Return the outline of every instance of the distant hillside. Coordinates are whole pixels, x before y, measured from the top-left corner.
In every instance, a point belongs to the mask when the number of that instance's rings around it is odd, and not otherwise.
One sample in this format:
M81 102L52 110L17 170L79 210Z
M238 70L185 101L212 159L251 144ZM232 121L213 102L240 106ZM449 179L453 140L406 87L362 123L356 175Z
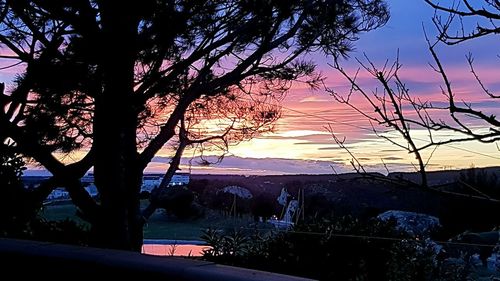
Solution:
M332 182L349 180L358 178L362 175L355 173L346 173L344 174L320 174L316 175L312 174L280 175L224 175L202 174L191 174L191 180L197 180L220 181L240 183L241 185L257 186L266 188L267 185L282 186L290 182L296 181L311 182ZM429 185L439 185L454 182L459 178L460 174L469 169L460 169L458 170L432 171L427 172ZM387 175L388 178L395 179L402 178L416 183L420 183L420 174L416 172L394 172ZM22 179L26 185L37 183L49 177L47 176L23 176ZM479 170L485 170L490 174L496 174L500 179L500 167L488 167L484 168L475 168ZM145 174L145 176L161 176L164 174L154 173L149 174ZM372 175L383 176L382 174L376 173Z
M428 182L430 186L443 184L450 183L456 181L459 177L461 173L463 173L470 169L461 169L457 170L435 171L427 171ZM400 178L411 181L417 183L421 182L420 174L416 172L395 172L389 174L388 177L395 179ZM485 171L489 174L496 174L500 179L500 167L487 167L483 168L474 168L478 170Z
M200 201L207 206L215 206L218 201L218 191L225 187L235 185L248 189L255 198L278 205L276 200L282 188L286 188L292 197L298 197L298 191L303 189L305 196L305 212L306 216L318 217L332 215L352 215L367 218L374 216L388 210L398 210L422 213L437 216L451 233L459 233L467 229L481 231L488 230L491 225L500 225L499 217L492 215L500 212L500 205L497 200L491 200L480 198L469 188L464 188L462 184L453 184L467 169L447 171L436 171L428 173L430 186L448 184L435 189L424 189L415 185L397 184L387 181L376 181L359 174L353 173L334 175L277 175L255 176L233 175L212 175L192 174L188 188L196 193ZM420 181L419 174L415 173L390 173L387 178L395 179L400 178L418 183ZM22 177L27 186L34 185L46 177ZM500 167L476 168L496 175L500 178ZM371 174L383 179L385 176L381 174Z

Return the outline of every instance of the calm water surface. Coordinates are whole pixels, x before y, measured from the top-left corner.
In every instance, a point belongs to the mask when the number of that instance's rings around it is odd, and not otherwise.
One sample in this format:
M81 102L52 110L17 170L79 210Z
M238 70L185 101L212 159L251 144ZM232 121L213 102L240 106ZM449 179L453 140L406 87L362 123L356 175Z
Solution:
M204 249L209 249L210 247L204 244L203 241L177 240L145 240L142 249L142 253L145 254L163 256L202 256Z

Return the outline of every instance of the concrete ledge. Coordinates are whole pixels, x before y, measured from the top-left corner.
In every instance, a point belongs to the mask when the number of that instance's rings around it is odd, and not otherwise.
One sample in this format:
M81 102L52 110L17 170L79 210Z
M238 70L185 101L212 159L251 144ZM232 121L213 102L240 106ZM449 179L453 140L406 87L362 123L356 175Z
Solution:
M78 278L101 277L114 278L118 277L135 278L158 278L162 281L172 280L187 281L224 281L228 280L243 281L261 281L265 280L274 281L304 281L308 279L235 267L220 265L210 262L173 257L163 257L144 255L132 252L75 246L33 241L8 239L0 239L0 257L3 277L14 276L18 279L31 278L36 277L45 281L45 276L51 280L68 280L68 278Z

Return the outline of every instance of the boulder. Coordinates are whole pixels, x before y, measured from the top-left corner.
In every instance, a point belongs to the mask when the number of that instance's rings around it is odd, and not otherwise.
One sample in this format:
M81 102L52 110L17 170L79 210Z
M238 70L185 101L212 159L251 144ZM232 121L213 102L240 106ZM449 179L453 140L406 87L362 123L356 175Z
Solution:
M422 237L427 237L427 236L441 227L441 225L438 218L430 215L412 212L394 210L390 210L378 215L377 218L378 218L384 221L388 220L392 218L396 221L396 226L398 230L406 232L413 236Z

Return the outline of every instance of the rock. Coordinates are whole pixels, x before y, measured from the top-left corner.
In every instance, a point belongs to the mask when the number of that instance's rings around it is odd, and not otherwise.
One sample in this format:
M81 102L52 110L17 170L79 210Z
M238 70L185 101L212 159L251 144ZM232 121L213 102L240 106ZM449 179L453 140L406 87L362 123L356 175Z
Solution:
M488 270L495 271L496 271L500 270L500 255L496 253L494 253L489 257L487 259L487 266Z
M249 199L253 198L253 196L251 192L247 189L239 186L227 186L222 189L218 191L217 192L217 193L221 192L228 193L232 194L244 199Z
M441 227L441 225L438 218L430 215L412 212L401 211L395 210L390 210L378 215L377 218L386 221L392 218L396 221L396 227L400 230L408 233L414 236L429 236L429 234Z

